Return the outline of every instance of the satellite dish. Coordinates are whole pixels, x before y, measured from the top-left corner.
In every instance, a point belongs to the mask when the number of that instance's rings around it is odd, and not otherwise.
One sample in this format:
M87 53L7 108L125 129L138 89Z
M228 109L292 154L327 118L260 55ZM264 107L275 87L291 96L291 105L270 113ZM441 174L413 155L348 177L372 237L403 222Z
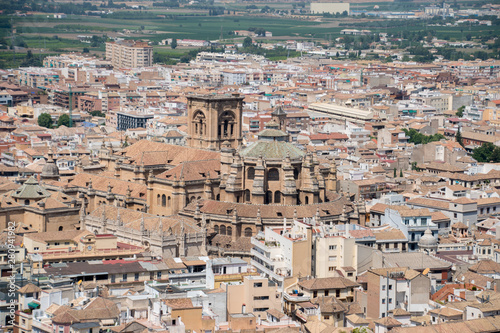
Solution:
M426 268L423 272L423 273L421 274L426 275L429 273L430 269L431 268Z

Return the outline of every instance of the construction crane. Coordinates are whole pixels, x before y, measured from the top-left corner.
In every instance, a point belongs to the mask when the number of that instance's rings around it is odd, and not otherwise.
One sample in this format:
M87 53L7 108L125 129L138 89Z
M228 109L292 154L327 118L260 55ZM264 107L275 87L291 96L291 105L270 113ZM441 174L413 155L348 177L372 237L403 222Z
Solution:
M69 84L69 126L71 129L72 125L72 95L71 84Z

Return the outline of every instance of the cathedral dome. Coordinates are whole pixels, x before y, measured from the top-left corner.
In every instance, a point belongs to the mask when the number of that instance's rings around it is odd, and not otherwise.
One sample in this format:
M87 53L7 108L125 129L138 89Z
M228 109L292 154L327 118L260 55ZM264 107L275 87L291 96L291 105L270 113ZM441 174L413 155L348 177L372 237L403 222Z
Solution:
M44 178L58 178L59 176L59 170L56 164L52 160L52 163L49 162L45 164L43 168L42 167L42 172L41 177Z
M284 159L288 156L292 159L301 159L305 154L304 152L294 145L288 142L288 134L278 128L278 124L272 120L266 123L266 128L257 134L259 140L246 148L240 151L240 156L254 158L262 157L264 159Z
M49 192L41 186L39 184L37 180L32 176L21 186L13 192L12 197L16 199L32 199L37 200L49 197L51 196L50 192Z
M49 153L49 158L47 162L42 169L42 171L41 175L42 179L58 179L59 177L59 170L54 160L53 159L53 155L51 150Z
M418 243L418 246L423 249L433 249L437 247L438 243L434 236L433 237L432 231L428 228L420 239Z

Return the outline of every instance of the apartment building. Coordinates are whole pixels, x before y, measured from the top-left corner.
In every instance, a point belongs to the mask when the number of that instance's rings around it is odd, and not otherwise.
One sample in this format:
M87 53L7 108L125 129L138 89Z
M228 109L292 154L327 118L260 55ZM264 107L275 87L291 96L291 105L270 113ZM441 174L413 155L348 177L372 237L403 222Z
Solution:
M233 283L221 284L221 288L227 291L227 310L228 314L233 314L244 313L243 307L247 313L251 313L257 317L266 318L266 311L271 310L281 309L281 294L277 289L277 285L266 278L259 276L245 276L242 282L237 284Z
M106 59L110 61L115 68L128 68L147 67L152 66L153 58L153 48L145 42L134 41L130 40L121 40L113 42L106 42Z
M363 309L366 316L370 318L383 318L388 316L390 312L400 307L414 315L421 315L429 309L429 292L431 285L430 278L412 269L401 267L390 268L370 269L358 279L361 283L363 287L363 291L358 291L357 299Z
M312 233L311 226L294 220L292 227L286 227L286 220L283 227L273 228L267 227L264 232L252 237L251 242L253 246L251 253L252 257L251 264L256 268L258 273L262 274L278 285L281 290L294 281L294 277L311 275L311 257Z

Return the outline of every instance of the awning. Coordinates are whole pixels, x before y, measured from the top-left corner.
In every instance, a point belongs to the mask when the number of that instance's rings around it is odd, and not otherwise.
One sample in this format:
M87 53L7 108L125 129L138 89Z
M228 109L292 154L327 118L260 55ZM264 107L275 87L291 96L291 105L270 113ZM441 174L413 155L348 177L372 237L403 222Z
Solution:
M37 303L32 301L33 302L28 303L28 307L32 309L36 309L36 308L40 307L40 304Z

